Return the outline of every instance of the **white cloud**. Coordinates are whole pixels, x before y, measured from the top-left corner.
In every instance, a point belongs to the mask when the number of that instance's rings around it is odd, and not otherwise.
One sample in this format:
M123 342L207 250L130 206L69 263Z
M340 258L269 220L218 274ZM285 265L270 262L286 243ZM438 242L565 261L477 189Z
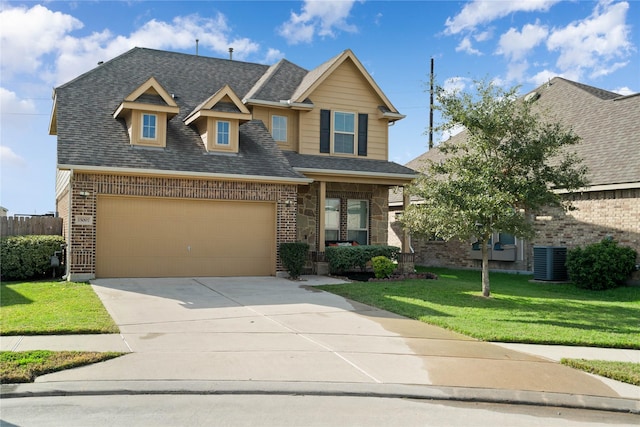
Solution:
M560 70L581 76L585 71L590 73L592 77L606 75L627 64L614 60L628 57L634 47L629 39L630 28L626 23L626 16L629 6L627 2L613 3L607 0L601 0L595 8L591 16L583 20L573 22L563 28L553 29L547 41L547 46L550 51L558 51L559 55L556 65Z
M230 36L230 29L222 13L212 18L204 18L197 15L192 15L175 17L171 22L158 21L154 19L149 21L129 36L114 36L107 30L100 33L94 33L84 38L65 37L60 43L60 53L57 59L58 76L55 83L65 82L83 72L95 67L98 61L104 61L112 58L136 46L159 49L187 49L192 48L195 54L195 40L199 39L199 47L209 49L219 54L227 54L229 47L234 47L234 58L242 60L259 50L259 45L246 38L234 38Z
M468 54L477 55L479 56L483 54L478 50L472 47L472 45L469 37L464 37L463 39L455 49L457 53L458 52L462 51L468 53Z
M277 62L281 59L285 57L284 53L277 49L270 48L262 61L260 61L261 63L268 64L273 64Z
M490 22L516 12L548 11L555 4L561 0L537 0L515 1L499 1L475 0L466 4L458 15L452 18L447 18L445 25L445 34L456 34L466 30L474 30L478 25Z
M516 82L521 83L525 78L525 74L529 67L528 61L524 60L520 61L513 61L508 64L506 76L503 83L510 82Z
M41 5L36 5L29 9L23 6L13 7L9 4L3 2L3 7L0 13L0 22L2 22L2 30L0 34L0 42L2 46L2 55L1 68L4 80L16 73L34 73L42 66L42 56L59 50L58 42L70 32L83 27L82 23L74 17L58 12L54 12Z
M622 96L631 95L637 93L637 92L626 86L622 87L620 87L612 90L612 92L621 94Z
M335 37L335 31L357 32L357 27L346 21L356 0L317 1L319 0L305 0L300 13L291 12L289 20L280 26L278 30L279 34L286 39L289 44L311 43L316 35L323 37L327 36L331 37Z
M444 81L444 83L442 87L447 94L452 94L464 91L468 84L472 82L471 78L461 77L450 77Z
M548 33L548 29L537 22L534 24L527 24L523 26L521 32L514 28L510 28L507 32L501 35L499 42L498 49L496 53L501 54L513 61L517 61L523 58L534 48L547 38Z
M474 39L479 42L487 41L487 40L491 39L493 35L493 31L492 30L488 30L477 34L474 34Z
M2 145L0 148L0 157L2 168L9 167L7 166L26 167L26 162L23 157L22 157L17 154L9 147Z
M32 114L36 112L36 108L32 100L23 100L19 99L16 93L0 86L0 111L3 114L11 113L12 114Z
M96 66L98 61L106 61L136 46L160 49L195 49L195 40L199 38L199 47L221 54L227 54L229 46L234 48L234 57L241 60L259 51L260 45L247 38L234 37L224 15L220 14L205 18L196 14L175 17L170 23L153 19L145 23L137 30L129 35L114 35L107 29L100 32L95 32L85 37L74 37L71 32L84 26L81 22L72 16L57 12L53 12L40 4L29 9L25 7L7 8L1 11L2 31L2 67L3 79L18 72L38 75L52 85L63 83ZM44 56L50 54L56 57L55 68L44 68Z

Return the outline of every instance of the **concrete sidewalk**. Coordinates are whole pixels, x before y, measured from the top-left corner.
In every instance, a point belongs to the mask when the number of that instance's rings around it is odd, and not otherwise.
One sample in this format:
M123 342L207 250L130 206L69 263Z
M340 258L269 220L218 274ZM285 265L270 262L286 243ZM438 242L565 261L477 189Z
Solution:
M579 402L601 398L608 406L617 401L622 410L631 407L640 413L640 388L600 378L560 365L555 361L562 357L640 361L640 351L486 343L345 299L313 288L315 284L337 283L335 278L308 276L301 283L275 278L213 278L96 280L94 289L120 328L121 335L44 337L2 337L1 349L18 351L35 349L112 351L131 352L125 356L97 364L42 376L34 384L2 387L3 394L36 392L93 387L95 392L107 389L113 392L116 384L146 388L148 384L194 387L198 384L244 384L243 388L267 384L272 388L281 383L284 392L295 383L308 389L362 390L379 393L408 387L414 390L457 390L456 394L488 394L510 401L518 396L537 396L537 400L553 404L567 399Z

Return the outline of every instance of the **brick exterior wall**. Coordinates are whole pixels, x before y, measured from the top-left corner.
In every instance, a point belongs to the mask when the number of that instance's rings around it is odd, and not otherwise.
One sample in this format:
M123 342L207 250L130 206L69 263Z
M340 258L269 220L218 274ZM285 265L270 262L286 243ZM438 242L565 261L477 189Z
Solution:
M69 243L68 232L69 210L69 187L67 187L56 201L56 210L58 217L62 218L63 222L62 231L62 235L67 243Z
M525 242L524 247L519 247L518 262L499 262L490 261L490 268L500 270L533 271L533 246L561 246L570 249L601 241L605 237L610 236L620 244L631 247L640 254L640 189L629 189L580 193L567 196L576 209L565 213L561 208L546 208L535 216L534 226L536 231L536 237L533 242ZM470 259L468 250L470 242L451 241L447 242L430 241L426 239L412 237L412 246L416 254L416 265L462 268L481 268L481 260ZM400 227L395 221L395 216L392 211L389 216L390 228L396 236L400 236ZM640 272L635 272L631 280L640 280ZM640 263L640 256L636 262Z
M297 186L288 184L273 184L181 178L169 178L99 174L75 173L72 184L72 214L65 213L71 223L71 233L69 257L71 275L83 278L95 278L96 234L96 215L98 195L113 195L151 197L166 197L184 199L255 201L267 201L276 202L277 207L276 242L276 252L280 243L296 241L296 214ZM93 220L91 225L76 224L74 220L78 215L92 216ZM276 272L284 271L277 253L277 261ZM58 202L58 209L62 217L64 196Z
M388 186L371 184L333 183L326 183L326 198L337 198L341 200L340 219L340 240L347 240L347 199L369 200L369 244L376 245L386 245L388 238L387 224L388 208ZM298 193L298 240L308 243L312 251L318 249L319 239L318 240L319 226L317 221L320 184L316 182L308 186L300 186Z

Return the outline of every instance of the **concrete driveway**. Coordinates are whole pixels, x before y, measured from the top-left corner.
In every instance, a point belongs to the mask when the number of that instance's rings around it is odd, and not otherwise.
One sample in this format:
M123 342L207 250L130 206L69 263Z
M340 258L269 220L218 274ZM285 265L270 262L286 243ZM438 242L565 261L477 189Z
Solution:
M308 276L306 281L296 282L273 277L239 278L109 279L94 280L93 287L120 328L123 340L132 353L107 362L39 377L36 382L93 381L129 381L194 380L322 383L437 385L509 390L538 391L609 397L619 397L618 393L597 378L560 365L552 361L472 339L314 289L313 285L340 282L333 278Z

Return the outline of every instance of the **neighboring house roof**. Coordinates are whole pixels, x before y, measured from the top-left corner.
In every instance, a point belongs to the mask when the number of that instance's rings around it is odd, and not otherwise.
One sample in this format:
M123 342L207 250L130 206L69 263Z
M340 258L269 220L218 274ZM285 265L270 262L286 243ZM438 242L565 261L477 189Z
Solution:
M583 163L588 169L589 190L625 188L640 188L640 94L624 96L615 93L562 78L556 77L526 95L536 93L537 98L534 105L541 111L574 131L581 139L580 143L568 148L574 151L583 159ZM444 157L442 152L436 147L410 161L407 166L419 171L425 168L425 160L439 161ZM402 192L390 192L390 204L395 205L402 203ZM454 144L465 137L465 131L446 141Z
M350 58L361 68L352 52L348 50L310 72L284 59L272 66L142 48L134 48L55 89L55 99L49 132L57 135L59 169L112 170L153 173L163 172L192 175L231 175L248 179L259 177L297 182L311 182L297 168L311 160L313 169L338 169L386 174L406 175L406 168L386 161L368 161L325 158L321 156L285 156L261 121L255 120L240 124L239 153L214 153L203 150L202 138L193 127L185 125L185 120L190 121L204 108L231 113L247 112L244 102L293 104L298 108L312 108L313 104L306 98L296 99L295 94L299 95L326 78L327 69ZM161 105L174 104L179 116L167 122L165 148L142 147L131 145L127 127L123 120L114 120L114 114L133 93L139 97L134 101ZM386 99L378 87L365 72L375 92L382 96L384 109L396 120L402 117ZM153 86L160 95L138 94L145 86ZM217 102L225 93L234 102Z

